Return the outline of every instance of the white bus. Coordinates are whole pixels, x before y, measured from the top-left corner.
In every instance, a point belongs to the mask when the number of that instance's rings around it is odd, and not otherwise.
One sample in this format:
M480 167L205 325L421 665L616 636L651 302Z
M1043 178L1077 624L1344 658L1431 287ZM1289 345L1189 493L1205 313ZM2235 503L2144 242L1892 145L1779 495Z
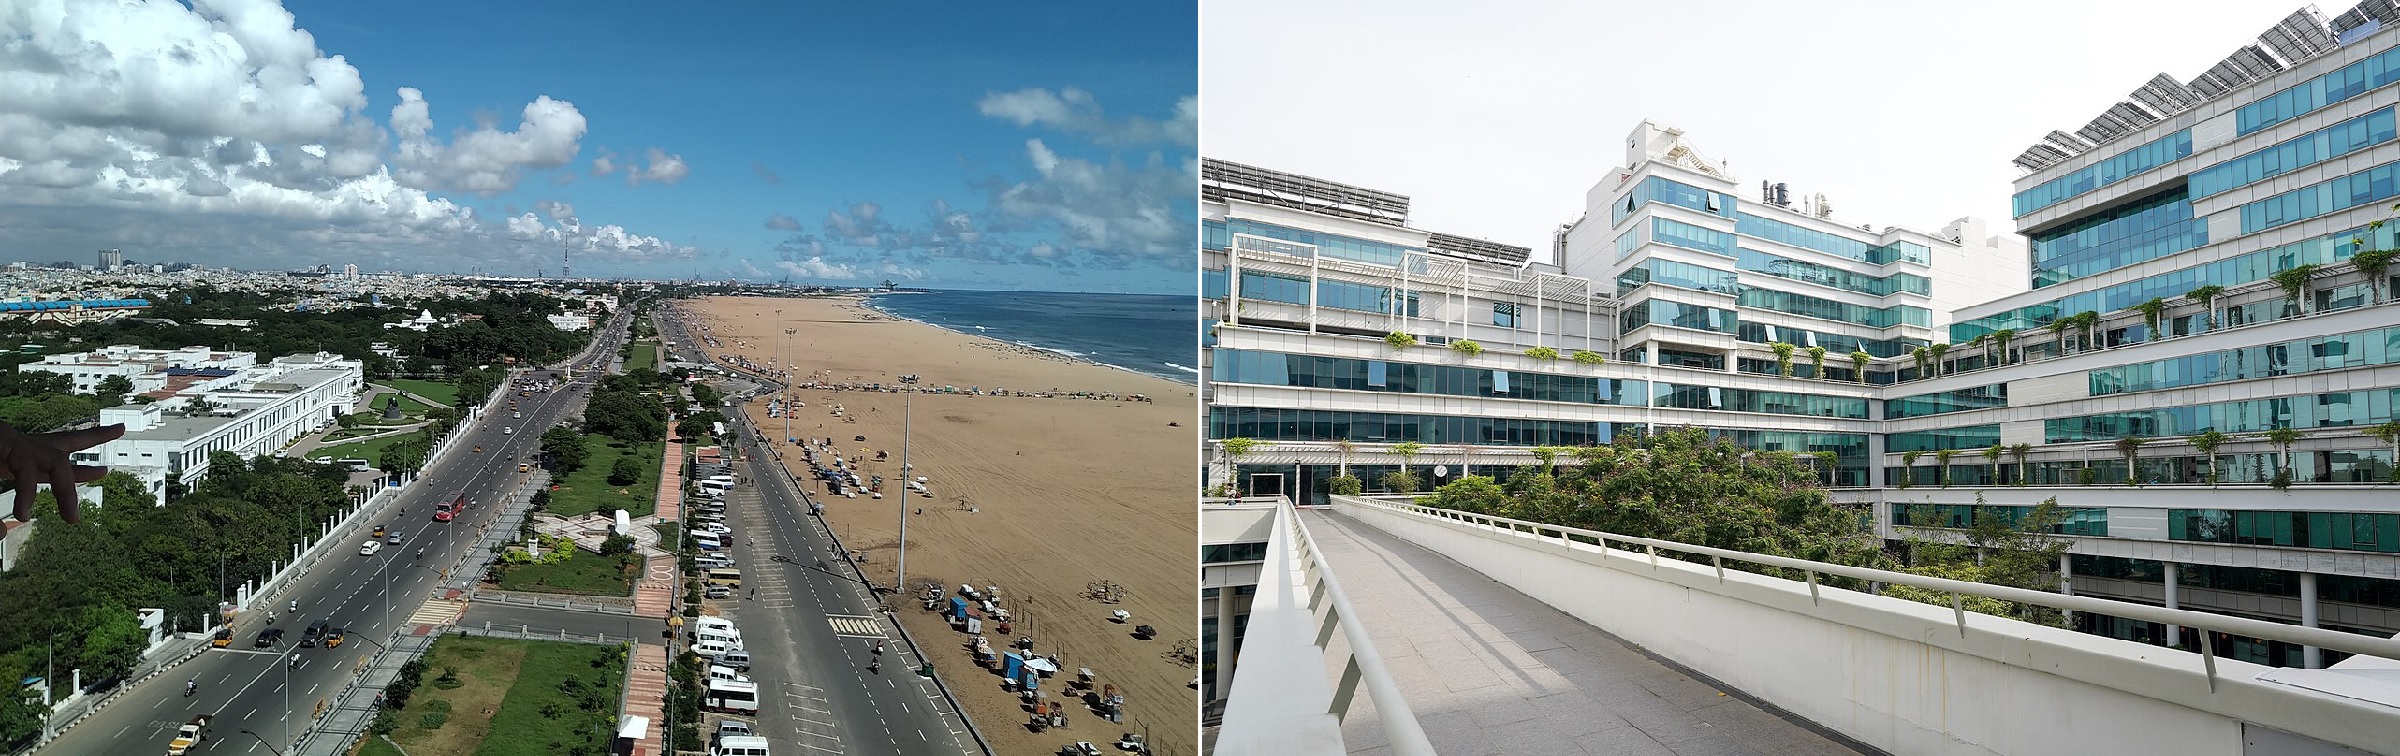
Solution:
M756 683L729 680L713 679L708 681L702 706L710 710L756 715L759 711L759 701Z

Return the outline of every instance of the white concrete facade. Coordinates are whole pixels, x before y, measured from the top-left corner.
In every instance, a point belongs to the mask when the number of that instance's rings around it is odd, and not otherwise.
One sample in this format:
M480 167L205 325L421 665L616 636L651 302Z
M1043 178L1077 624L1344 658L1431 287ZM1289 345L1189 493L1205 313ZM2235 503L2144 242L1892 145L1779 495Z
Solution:
M249 458L272 454L299 437L324 428L352 410L364 385L361 362L320 353L276 358L265 365L251 365L234 374L191 385L173 396L146 404L132 404L101 410L101 424L126 424L125 436L76 455L78 462L103 465L135 475L149 487L159 505L165 504L166 481L177 476L188 484L206 475L210 453L225 451ZM207 415L190 415L181 411L195 398L204 398L218 409Z

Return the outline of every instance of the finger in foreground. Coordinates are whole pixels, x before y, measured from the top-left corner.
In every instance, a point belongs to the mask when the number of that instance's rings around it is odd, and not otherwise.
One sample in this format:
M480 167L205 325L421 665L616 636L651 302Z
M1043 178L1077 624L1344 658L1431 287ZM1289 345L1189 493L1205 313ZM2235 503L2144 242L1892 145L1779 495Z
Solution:
M38 497L39 479L27 469L20 469L11 472L16 494L14 502L14 517L20 521L31 521L33 514L33 508ZM70 524L79 518L74 514L65 514Z
M121 423L82 429L63 431L40 435L33 437L60 450L70 452L83 450L121 437L125 431L125 426Z
M79 520L79 506L76 482L77 465L59 465L53 469L51 483L53 495L57 502L61 513L70 524Z
M109 470L107 466L75 465L74 470L74 479L79 483L93 482L106 475Z

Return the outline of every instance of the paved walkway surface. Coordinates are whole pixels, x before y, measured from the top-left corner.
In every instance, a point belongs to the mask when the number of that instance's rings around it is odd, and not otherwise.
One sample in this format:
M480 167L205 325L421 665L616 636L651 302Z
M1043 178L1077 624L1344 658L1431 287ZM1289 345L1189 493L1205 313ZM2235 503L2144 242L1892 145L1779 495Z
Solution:
M624 715L646 717L650 723L647 733L636 745L635 755L650 756L663 753L663 728L667 726L664 705L669 686L667 648L659 644L641 643L634 648Z
M672 610L673 593L678 587L675 556L661 552L647 557L643 576L635 586L636 614L640 616L666 618ZM683 462L682 444L675 440L675 430L671 427L665 444L653 522L681 523L680 505L682 493L681 467Z
M1852 756L1869 751L1763 709L1650 657L1622 641L1438 554L1329 511L1309 510L1302 519L1336 574L1436 750L1444 756L1495 754L1608 754L1612 756L1724 756L1775 755ZM1351 753L1389 754L1378 715L1362 690L1342 730ZM1329 660L1346 658L1347 644L1336 634Z

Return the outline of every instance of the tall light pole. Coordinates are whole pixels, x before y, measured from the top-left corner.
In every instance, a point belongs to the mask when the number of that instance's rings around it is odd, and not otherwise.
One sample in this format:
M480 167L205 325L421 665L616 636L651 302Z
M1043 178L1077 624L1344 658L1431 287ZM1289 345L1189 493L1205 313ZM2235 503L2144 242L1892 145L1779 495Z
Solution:
M787 444L790 438L793 409L791 398L792 379L796 374L791 358L790 343L791 337L796 334L796 328L784 328L783 332L784 336L784 350L781 381L784 389L781 407L784 421L784 433Z
M902 470L902 487L899 498L899 540L896 575L892 593L899 594L905 592L905 568L906 526L913 482L912 469L909 453L910 427L910 410L913 399L913 387L918 377L911 374L899 376L899 381L907 387L904 394L904 416Z

